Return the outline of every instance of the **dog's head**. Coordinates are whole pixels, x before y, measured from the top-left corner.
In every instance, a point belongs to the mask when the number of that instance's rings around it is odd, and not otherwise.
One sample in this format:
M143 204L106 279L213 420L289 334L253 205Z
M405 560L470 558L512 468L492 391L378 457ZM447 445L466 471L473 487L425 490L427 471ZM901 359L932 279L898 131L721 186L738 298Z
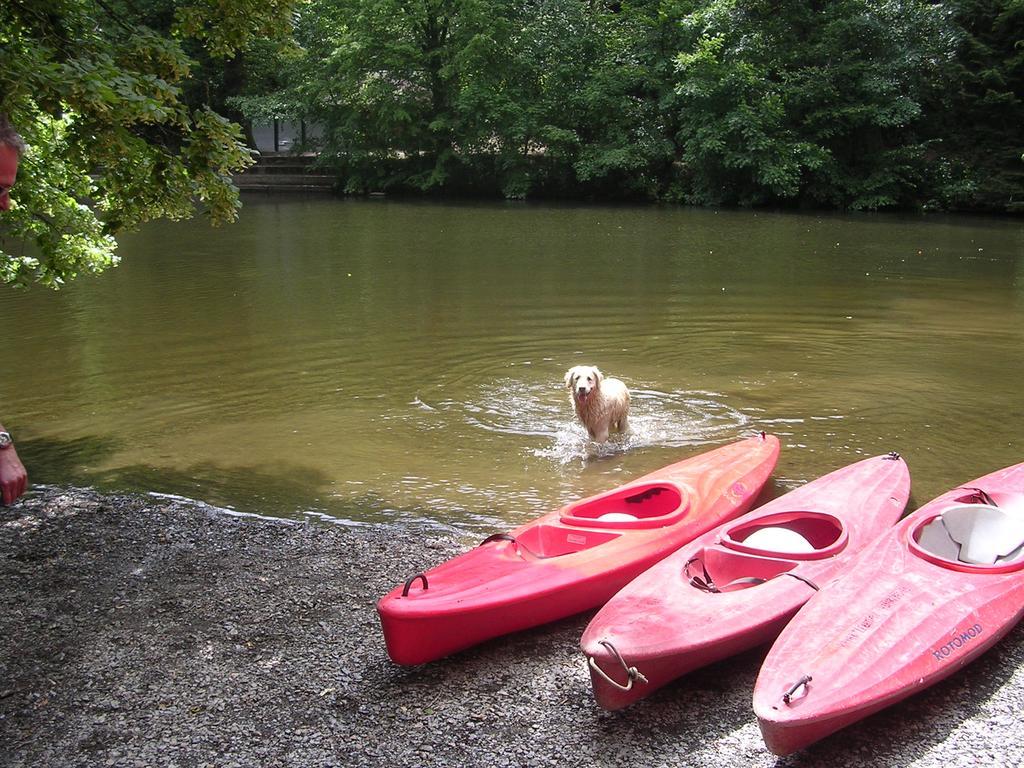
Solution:
M575 400L582 404L599 388L603 375L596 366L579 365L569 369L565 376L565 383Z

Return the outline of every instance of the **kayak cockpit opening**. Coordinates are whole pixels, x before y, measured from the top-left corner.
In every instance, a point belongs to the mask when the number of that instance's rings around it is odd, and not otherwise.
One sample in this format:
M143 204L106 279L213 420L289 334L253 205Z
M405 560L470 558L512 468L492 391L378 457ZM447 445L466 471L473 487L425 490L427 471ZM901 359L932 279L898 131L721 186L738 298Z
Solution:
M765 557L782 557L797 560L810 560L821 559L835 555L845 547L848 541L848 533L842 520L830 514L805 510L783 512L758 518L727 528L721 538L721 545L735 551Z
M910 547L913 552L924 559L959 570L1010 571L1024 567L1024 510L1005 508L988 503L954 504L910 530Z
M622 529L640 529L661 527L673 524L682 518L689 508L689 498L684 489L674 484L665 482L633 485L583 500L564 508L560 518L562 523L575 526Z
M684 575L691 586L706 592L718 593L735 591L759 585L792 570L799 564L796 560L779 558L769 558L731 551L716 545L704 548L684 565Z

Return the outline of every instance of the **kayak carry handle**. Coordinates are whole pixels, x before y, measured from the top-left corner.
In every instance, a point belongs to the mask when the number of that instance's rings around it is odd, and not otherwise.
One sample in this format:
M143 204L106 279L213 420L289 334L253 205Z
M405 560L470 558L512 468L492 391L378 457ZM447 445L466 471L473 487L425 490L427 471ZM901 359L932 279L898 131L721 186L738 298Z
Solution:
M611 642L603 640L599 643L606 647L613 655L627 673L627 681L626 685L622 685L612 678L600 668L593 656L588 656L588 663L591 669L597 672L603 679L616 688L624 692L631 690L634 682L639 681L643 683L648 683L648 679L634 667L628 666L625 661Z
M428 581L424 573L418 573L406 581L402 593L402 597L408 597L411 586L415 580L419 579L422 580L424 592L428 589Z
M895 461L900 459L901 455L895 451L890 451L884 458L883 456L884 460L891 460Z
M807 684L813 680L812 675L803 675L788 691L783 694L782 698L783 702L789 705L791 701L793 694L802 687L807 687Z

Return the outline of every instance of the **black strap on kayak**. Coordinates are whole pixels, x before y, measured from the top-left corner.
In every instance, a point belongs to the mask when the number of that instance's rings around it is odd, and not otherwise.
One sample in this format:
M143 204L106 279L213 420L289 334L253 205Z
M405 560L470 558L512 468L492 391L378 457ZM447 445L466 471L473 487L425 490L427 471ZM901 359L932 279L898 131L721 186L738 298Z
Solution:
M813 679L811 675L804 675L786 692L782 695L782 699L785 704L789 705L794 694L802 687L807 686Z
M622 691L630 691L634 682L637 681L644 683L648 683L648 679L634 667L628 666L623 658L611 642L603 640L599 643L606 647L627 673L627 683L624 685L619 683L602 670L593 656L590 656L588 661L590 668L599 674L609 684Z
M406 581L402 593L402 597L408 597L410 589L414 581L418 579L422 580L423 588L425 592L428 588L428 581L424 573L418 573Z
M685 564L684 569L691 585L703 591L711 593L719 593L761 584L768 580L757 577L741 577L721 586L716 585L703 563L698 557L694 557ZM690 564L700 561L702 574L695 576L690 572Z
M788 571L779 575L787 575L799 580L803 582L809 586L816 591L819 591L820 589L817 585L810 580L800 575Z
M703 563L697 556L687 561L684 566L684 572L691 585L703 591L710 592L718 592L711 577ZM702 571L702 576L695 576L691 573L690 566L696 562L700 562Z
M975 499L981 503L995 507L999 506L986 491L980 488L974 487L965 487L964 489L974 492L973 497L969 497L969 499ZM968 499L958 499L958 501L969 503Z
M721 586L716 585L703 563L698 557L694 557L685 564L684 569L691 585L703 591L711 593L721 593L763 584L770 580L757 577L741 577ZM782 575L787 575L805 583L817 592L820 588L814 583L801 575L786 571L771 578L776 578ZM692 575L690 568L691 564L700 561L702 574L696 576Z
M900 459L901 457L899 453L895 451L890 451L884 458L883 456L884 460L891 460L895 461Z
M538 559L545 559L548 557L534 552L524 545L512 535L505 533L497 533L489 536L482 541L478 547L496 541L504 541L512 543L516 547L517 551L520 550L524 551L532 557Z

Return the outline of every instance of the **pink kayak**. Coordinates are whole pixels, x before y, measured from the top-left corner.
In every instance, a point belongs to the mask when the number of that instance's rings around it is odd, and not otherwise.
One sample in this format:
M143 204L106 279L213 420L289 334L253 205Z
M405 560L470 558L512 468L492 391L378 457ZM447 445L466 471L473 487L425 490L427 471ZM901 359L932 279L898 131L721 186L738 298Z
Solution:
M864 550L842 577L820 591L784 630L766 658L756 684L753 703L766 744L777 755L789 754L953 674L992 646L1018 622L1024 612L1024 463L979 478L948 492L921 507Z
M762 434L672 464L611 491L578 501L509 532L489 537L480 546L430 570L415 575L380 599L377 606L389 655L395 662L407 665L428 662L494 637L561 618L599 606L632 578L697 535L749 509L775 466L780 448L777 437Z
M896 453L863 460L817 479L699 537L636 578L613 597L596 615L582 636L581 647L588 660L595 699L605 709L623 708L688 672L771 640L823 583L835 576L864 546L896 522L904 510L911 486L906 464Z

